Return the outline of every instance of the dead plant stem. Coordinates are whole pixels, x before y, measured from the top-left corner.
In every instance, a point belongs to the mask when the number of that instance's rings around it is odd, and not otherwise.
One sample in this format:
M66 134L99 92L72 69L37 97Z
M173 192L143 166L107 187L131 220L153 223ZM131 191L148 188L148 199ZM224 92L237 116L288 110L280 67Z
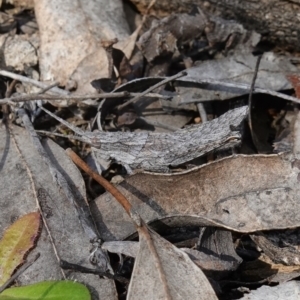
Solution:
M0 70L0 75L13 79L26 83L33 85L42 89L44 89L48 87L49 85L46 83L35 80L24 76L20 75L4 70ZM70 94L69 93L68 91L61 89L57 87L53 87L52 89L47 92L49 92L53 94L66 95Z
M132 103L136 102L137 101L141 98L147 94L148 94L157 88L165 84L177 79L186 75L187 73L184 71L172 76L167 78L149 88L132 99L119 106L118 109L120 110Z
M32 94L0 99L0 104L5 104L13 102L21 102L39 100L57 101L64 100L75 100L75 101L91 99L101 99L105 98L107 99L111 98L134 97L141 95L141 93L131 93L124 91L126 92L106 93L86 95L65 95L67 96L59 95L50 95L44 94L46 95L38 94ZM170 98L169 96L165 96L155 93L151 93L146 96L157 98Z
M101 185L110 193L115 197L117 201L121 204L128 214L130 216L131 214L132 206L130 203L122 193L108 181L103 177L95 172L71 149L69 147L66 151L66 152L77 166L87 173L90 176Z

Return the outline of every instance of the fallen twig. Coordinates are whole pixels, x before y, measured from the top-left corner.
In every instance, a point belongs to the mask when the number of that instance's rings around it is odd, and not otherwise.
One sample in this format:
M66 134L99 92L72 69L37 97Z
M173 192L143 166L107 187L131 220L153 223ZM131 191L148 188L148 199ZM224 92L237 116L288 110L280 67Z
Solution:
M21 102L37 100L46 100L50 101L63 100L77 100L77 101L81 100L94 99L113 98L132 97L136 97L141 95L143 93L131 93L124 91L125 92L107 93L101 93L89 95L65 95L67 96L59 95L49 95L33 94L18 96L10 98L6 98L0 99L0 104L5 104L9 103L10 104L14 102ZM169 99L170 97L171 96L166 96L155 93L151 93L146 96L148 97Z
M46 83L35 80L24 76L20 75L4 70L0 70L0 75L7 77L23 82L28 83L37 87L44 89L48 87L49 85ZM57 87L53 87L53 88L47 92L54 94L67 95L70 93L68 91L61 89Z
M259 68L259 65L262 58L262 55L259 55L257 59L256 65L255 67L254 74L251 85L249 93L248 103L249 107L248 121L251 134L253 142L257 149L258 142L257 138L253 130L252 121L252 116L251 112L252 110L252 97L255 84L256 81Z
M195 82L201 84L201 83L206 84L214 84L226 87L237 88L247 91L249 91L251 87L250 85L239 83L232 83L220 81L212 79L194 79L192 80L186 79L182 82ZM254 87L252 92L268 94L277 97L290 101L300 104L300 99L299 99L295 97L291 96L278 92L266 89L263 89L258 87ZM208 101L212 101L210 100L201 99L201 102ZM198 102L196 98L194 102ZM188 102L191 103L193 102Z
M71 263L64 260L61 260L60 263L60 267L66 270L71 270L76 271L82 273L99 275L100 276L115 280L120 282L128 284L129 282L129 280L127 278L117 275L106 272L103 272L96 269L89 268L76 264Z
M204 107L203 103L199 102L201 103L197 103L197 107L199 112L199 114L201 118L202 123L207 122L208 120L206 111Z
M55 87L59 85L59 82L54 82L54 83L45 88L38 92L38 94L43 94L47 92L49 90L50 90Z
M136 102L138 100L142 97L149 93L155 89L167 83L184 76L188 74L187 73L183 71L173 76L167 78L149 88L145 91L141 93L132 99L119 106L118 109L120 110L132 103Z
M103 177L92 170L72 149L68 148L66 152L77 166L80 168L96 181L105 188L108 192L112 194L123 207L130 216L132 206L130 203L123 194L108 181Z

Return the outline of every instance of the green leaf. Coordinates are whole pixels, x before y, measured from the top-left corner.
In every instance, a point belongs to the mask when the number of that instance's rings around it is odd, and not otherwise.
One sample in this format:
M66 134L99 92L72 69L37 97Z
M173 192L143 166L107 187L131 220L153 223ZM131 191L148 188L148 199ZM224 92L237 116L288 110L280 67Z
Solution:
M70 281L47 281L21 287L15 287L4 290L0 295L0 300L65 300L69 299L76 300L90 300L91 298L89 291L84 285L76 282Z
M40 218L40 214L37 212L33 212L25 215L20 218L14 223L9 227L6 230L3 237L0 242L0 286L4 284L10 277L14 271L19 265L23 263L24 257L33 246L38 236L41 219Z

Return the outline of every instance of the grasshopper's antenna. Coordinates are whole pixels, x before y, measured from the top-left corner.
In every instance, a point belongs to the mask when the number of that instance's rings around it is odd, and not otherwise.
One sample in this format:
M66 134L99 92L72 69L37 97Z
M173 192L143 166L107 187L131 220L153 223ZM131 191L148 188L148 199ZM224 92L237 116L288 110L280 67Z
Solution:
M60 137L64 138L71 139L79 141L90 144L86 139L79 136L73 135L68 135L56 133L51 132L42 130L34 130L38 133L48 136L53 136Z
M85 132L82 130L71 124L59 117L52 113L48 110L41 106L40 107L41 109L61 123L63 124L73 131L81 137L83 137L85 136Z

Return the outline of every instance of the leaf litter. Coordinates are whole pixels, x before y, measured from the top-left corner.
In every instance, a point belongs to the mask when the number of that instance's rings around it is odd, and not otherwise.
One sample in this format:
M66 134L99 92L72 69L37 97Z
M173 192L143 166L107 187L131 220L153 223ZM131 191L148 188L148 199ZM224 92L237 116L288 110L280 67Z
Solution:
M252 31L244 24L231 20L206 12L209 4L191 7L182 0L182 6L176 0L166 8L164 1L132 1L143 14L142 18L127 2L117 1L88 3L84 1L58 3L54 1L26 3L30 11L22 11L17 0L13 7L2 6L8 17L0 20L3 55L0 73L3 82L0 86L6 99L0 100L2 118L19 125L25 117L15 115L23 106L37 129L48 130L64 148L72 147L89 161L91 166L113 181L131 203L136 221L141 217L145 223L137 227L112 197L90 181L86 181L91 202L88 207L83 179L58 146L44 138L41 146L53 151L44 155L56 158L50 164L41 159L41 152L25 132L10 124L10 131L2 126L2 197L0 205L7 209L0 219L1 234L14 219L40 207L44 225L40 239L28 259L40 251L43 255L26 270L12 278L21 285L49 279L76 278L90 287L94 298L117 299L117 290L112 280L96 279L95 275L75 272L77 262L81 271L106 276L99 269L99 261L106 256L105 249L119 254L119 261L112 255L112 267L106 277L120 281L117 285L119 296L136 299L144 296L144 287L150 297L177 298L172 294L181 286L180 292L183 298L200 298L184 294L190 290L199 295L210 293L209 298L231 298L252 296L252 286L278 282L284 294L284 283L299 276L299 241L296 237L299 224L298 212L299 126L298 102L299 64L296 58L286 52L271 51L263 53L258 70L256 53L262 50L260 41L275 39ZM64 119L75 113L63 127L42 112L42 107ZM61 182L70 180L81 204L77 203ZM140 236L140 251L129 250L128 242L136 243L137 230ZM137 258L128 287L122 273L129 279L132 260L129 256ZM189 280L182 282L178 260L182 262ZM200 289L191 274L197 274L206 289ZM68 135L69 141L58 138L69 133L67 126L75 131L75 136ZM66 260L69 272L60 268L59 263ZM88 222L90 209L97 228ZM131 11L131 27L127 23L127 11ZM94 263L98 261L98 268L88 262L90 254ZM70 124L74 121L82 127L74 129ZM244 122L248 114L253 127ZM25 129L35 136L28 122ZM267 298L263 289L258 299ZM253 94L250 108L248 100L249 93ZM236 123L232 117L235 111L238 119ZM151 151L144 151L150 141ZM167 251L172 259L164 260ZM31 10L35 8L36 24ZM169 142L180 132L180 138ZM18 183L8 189L12 182ZM153 240L149 245L149 234ZM191 141L196 145L192 150Z
M128 290L127 299L141 299L152 296L155 289L155 299L186 299L190 298L203 299L208 297L211 299L217 299L213 290L208 280L199 267L194 264L187 254L180 250L153 231L152 231L134 210L134 209L125 197L107 181L103 177L92 172L86 164L71 150L67 149L66 151L75 163L109 191L123 207L134 223L139 234L139 250L136 258L131 280Z

